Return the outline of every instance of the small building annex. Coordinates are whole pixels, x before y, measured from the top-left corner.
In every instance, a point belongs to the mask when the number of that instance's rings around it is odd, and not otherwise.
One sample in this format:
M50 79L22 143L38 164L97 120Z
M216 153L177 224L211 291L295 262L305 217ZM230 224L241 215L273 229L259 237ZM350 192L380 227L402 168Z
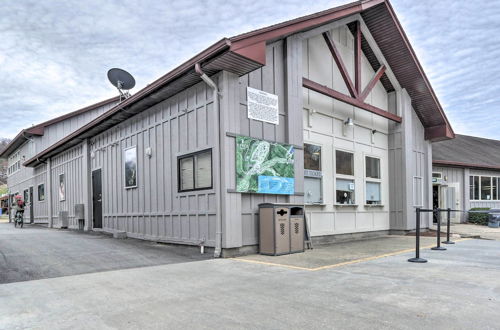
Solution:
M56 166L52 166L52 172L48 173L44 163L34 168L21 165L26 161L77 129L94 119L111 108L118 103L119 98L115 97L110 99L88 106L22 130L6 147L0 154L0 158L8 159L7 180L10 202L5 204L12 204L15 195L20 194L27 203L25 214L26 221L34 223L49 223L49 208L56 210L63 209L67 210L66 204L79 202L78 198L61 201L57 199L51 199L47 189L49 179L52 185L56 186L56 181L60 179L57 174L67 166L66 162L61 162ZM57 218L57 211L53 216ZM77 157L77 153L72 153ZM74 189L78 185L73 185Z
M216 256L254 251L258 244L258 204L266 202L304 203L311 233L317 240L328 240L339 235L360 235L404 232L415 228L414 211L415 206L432 207L432 142L453 138L454 133L389 2L382 0L365 0L356 2L221 40L114 107L24 162L24 166L50 169L61 162L78 164L56 173L65 176L67 199L76 183L82 193L74 201L85 205L85 230L124 231L130 237L182 244L214 246ZM55 205L49 212L53 215L63 208ZM57 195L57 187L51 185L50 192ZM77 150L81 157L70 156ZM425 216L423 227L430 223ZM68 211L75 205L64 205Z
M477 137L457 134L455 139L433 143L433 207L438 208L448 208L462 210L469 210L473 208L500 208L500 193L499 189L500 179L500 141ZM456 222L464 222L468 219L466 213L452 213L452 220Z

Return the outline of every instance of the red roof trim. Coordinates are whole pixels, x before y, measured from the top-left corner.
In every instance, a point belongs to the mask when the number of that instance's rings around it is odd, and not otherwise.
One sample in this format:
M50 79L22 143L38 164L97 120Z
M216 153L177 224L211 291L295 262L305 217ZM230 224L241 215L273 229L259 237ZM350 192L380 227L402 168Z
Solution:
M365 0L363 1L357 1L333 8L276 24L235 36L230 38L232 45L231 49L234 50L262 41L267 41L297 32L303 30L313 28L329 22L339 18L355 14L384 2L386 0Z
M430 92L432 97L445 121L447 126L445 138L454 138L455 134L443 109L426 75L406 34L399 20L396 15L394 10L389 0L384 1L384 2L392 18L396 24L396 26L406 46L409 50L413 60L415 63L419 72L422 76L425 83ZM449 137L448 133L451 135Z

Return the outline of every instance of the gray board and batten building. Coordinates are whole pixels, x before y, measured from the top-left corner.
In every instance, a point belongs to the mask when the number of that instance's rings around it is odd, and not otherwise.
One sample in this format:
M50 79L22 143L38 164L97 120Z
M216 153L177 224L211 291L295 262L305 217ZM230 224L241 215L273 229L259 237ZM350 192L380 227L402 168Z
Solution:
M85 230L125 232L127 236L156 241L214 247L216 255L229 255L255 251L259 242L258 205L262 203L304 203L311 234L319 242L337 238L407 232L415 227L415 206L432 207L432 142L454 138L454 133L390 3L382 0L355 2L219 41L128 98L63 136L29 155L21 153L22 167L34 172L33 187L44 181L46 199L52 200L38 218L52 226L59 226L58 215L61 211L69 212L69 228L79 225L71 218L75 204L84 204ZM61 174L65 181L65 200L60 199ZM24 190L9 184L11 193ZM428 226L430 217L424 216L422 226Z
M466 211L475 208L500 209L500 141L491 139L456 134L455 139L433 143L433 207L457 209ZM453 212L451 221L458 222L467 222L467 213Z

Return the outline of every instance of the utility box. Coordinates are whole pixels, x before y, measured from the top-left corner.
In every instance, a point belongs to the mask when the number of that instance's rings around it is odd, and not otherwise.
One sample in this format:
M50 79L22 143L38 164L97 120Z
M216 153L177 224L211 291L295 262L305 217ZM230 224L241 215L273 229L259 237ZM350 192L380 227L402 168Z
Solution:
M75 204L74 209L75 219L78 223L78 226L79 230L84 230L84 204Z
M279 255L288 254L292 252L304 252L304 209L302 205L290 204L284 204L264 203L259 205L259 223L260 253L267 255Z
M500 209L491 209L490 208L489 213L488 227L493 228L499 228L500 226Z
M59 214L59 218L60 228L68 228L68 211L60 211Z

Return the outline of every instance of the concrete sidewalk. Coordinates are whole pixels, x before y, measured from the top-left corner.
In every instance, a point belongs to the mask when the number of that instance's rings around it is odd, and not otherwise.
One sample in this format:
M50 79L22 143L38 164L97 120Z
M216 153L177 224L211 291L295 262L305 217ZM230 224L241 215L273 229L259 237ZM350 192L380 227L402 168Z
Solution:
M478 225L474 224L470 224L451 224L450 229L451 234L457 234L463 237L467 237L487 239L496 240L500 240L500 228L491 228L487 226ZM445 233L446 231L446 224L441 224L441 231ZM430 229L437 230L437 228L434 224Z
M0 285L0 329L232 329L322 329L326 328L349 329L499 329L500 283L500 241L466 240L449 247L447 251L422 250L422 256L430 261L426 264L413 264L406 261L413 254L407 253L325 270L315 271L300 270L238 261L234 259L215 259L203 261L96 273Z
M303 253L299 253L277 256L269 256L256 254L237 258L237 260L273 264L281 266L287 266L307 270L315 270L333 267L337 265L355 262L359 260L368 260L382 256L386 256L396 254L403 252L413 252L415 249L415 236L406 236L388 235L375 238L335 243L333 244L317 245L311 250L307 250ZM421 249L428 248L436 246L436 238L432 237L421 237Z

